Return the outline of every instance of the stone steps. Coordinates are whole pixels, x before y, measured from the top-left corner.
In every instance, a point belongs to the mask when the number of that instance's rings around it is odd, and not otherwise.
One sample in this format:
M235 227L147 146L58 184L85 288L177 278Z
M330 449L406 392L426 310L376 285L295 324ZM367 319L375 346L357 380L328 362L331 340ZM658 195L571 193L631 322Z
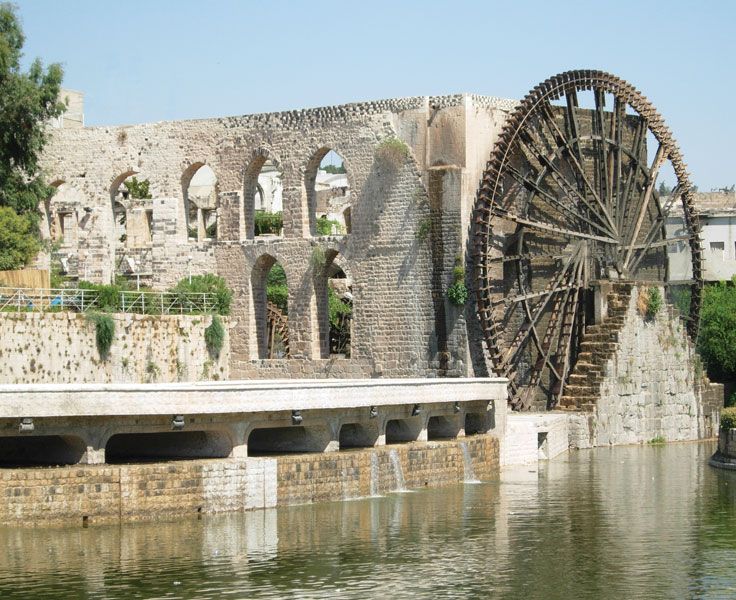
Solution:
M600 394L600 389L604 376L604 366L613 355L618 347L619 332L624 324L630 301L632 286L628 284L616 284L608 296L608 310L605 322L586 327L575 366L568 377L563 394L558 401L558 408L573 411L593 411Z

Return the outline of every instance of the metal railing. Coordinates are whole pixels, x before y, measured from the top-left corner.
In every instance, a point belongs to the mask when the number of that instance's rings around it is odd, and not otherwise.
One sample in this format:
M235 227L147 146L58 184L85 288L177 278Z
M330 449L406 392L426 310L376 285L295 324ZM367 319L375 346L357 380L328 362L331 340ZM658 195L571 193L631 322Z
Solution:
M114 294L88 289L36 289L0 287L0 311L6 312L11 311L23 312L34 311L69 311L82 312L100 310L115 312L145 314L207 314L217 312L217 303L215 294L199 293L122 291Z

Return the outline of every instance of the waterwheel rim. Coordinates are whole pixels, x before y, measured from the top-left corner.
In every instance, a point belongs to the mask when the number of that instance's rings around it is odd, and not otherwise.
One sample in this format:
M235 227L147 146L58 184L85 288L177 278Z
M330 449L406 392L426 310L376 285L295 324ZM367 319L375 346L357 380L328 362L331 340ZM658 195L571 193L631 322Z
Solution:
M509 377L509 402L514 409L527 409L541 403L552 409L560 398L574 363L586 324L585 299L594 281L622 281L651 285L671 283L667 247L674 244L686 249L688 272L684 281L690 292L689 311L683 316L689 333L694 339L698 330L702 283L700 228L692 197L693 192L681 153L661 116L639 90L617 77L601 71L580 70L558 74L532 89L508 118L484 172L473 213L474 276L480 323L496 374ZM656 181L666 171L675 183L670 195L660 197ZM590 96L589 109L579 102L582 95Z

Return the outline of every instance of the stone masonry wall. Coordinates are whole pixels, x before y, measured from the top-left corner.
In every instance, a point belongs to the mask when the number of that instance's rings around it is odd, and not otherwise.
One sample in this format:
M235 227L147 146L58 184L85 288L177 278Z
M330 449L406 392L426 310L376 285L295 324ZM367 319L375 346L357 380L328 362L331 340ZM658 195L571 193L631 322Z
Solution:
M166 463L0 470L0 525L33 526L40 524L73 524L161 519L167 517L236 511L361 497L396 490L395 464L400 465L407 488L434 487L463 481L466 477L463 443L473 466L475 477L484 480L496 479L499 468L499 444L496 436L478 435L461 440L415 443L340 453L306 454L259 458L183 461Z
M677 314L671 307L665 306L652 321L645 319L637 308L638 293L647 293L634 286L618 340L618 347L604 368L604 378L600 390L600 395L591 412L571 413L569 426L571 447L581 447L641 443L657 438L669 441L693 440L714 436L718 428L719 408L723 406L723 386L715 386L705 381L692 345ZM720 389L720 402L716 399Z
M156 316L125 314L111 314L115 324L115 334L108 358L101 360L95 341L95 325L82 314L70 312L58 313L0 313L0 383L81 383L194 381L212 379L227 379L229 375L229 336L227 335L219 358L210 356L204 340L204 331L211 321L211 316ZM223 318L223 324L227 332L229 319Z
M144 277L156 287L167 287L191 273L219 272L235 290L231 371L234 377L297 377L469 375L482 355L478 338L469 346L464 311L450 305L445 296L456 260L464 263L469 216L480 168L513 102L468 95L418 97L268 114L128 126L55 130L41 162L48 180L76 191L63 196L77 198L77 206L56 207L53 196L45 209L51 222L58 209L73 210L78 223L78 249L71 248L69 263L79 277L107 281L115 270L133 262L149 274ZM252 279L254 265L265 255L280 261L286 272L289 288L290 350L298 364L263 364L256 353ZM354 313L350 358L346 364L325 363L320 348L320 319L315 292L315 253L329 253L353 281ZM330 148L344 159L351 196L351 233L341 236L315 236L308 187L315 158ZM252 179L266 158L282 170L284 237L249 237L247 220L252 218ZM217 240L188 241L184 200L193 173L206 163L217 175ZM150 180L152 199L140 202L139 210L151 210L151 242L132 234L125 243L115 238L112 199L121 183L131 175ZM395 138L406 142L406 152L386 161L380 151L386 140Z

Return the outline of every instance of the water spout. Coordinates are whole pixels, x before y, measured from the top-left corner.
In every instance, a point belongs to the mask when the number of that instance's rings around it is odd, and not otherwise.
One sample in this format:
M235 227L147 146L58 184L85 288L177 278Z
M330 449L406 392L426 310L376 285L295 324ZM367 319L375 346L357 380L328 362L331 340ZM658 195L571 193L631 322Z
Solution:
M464 483L480 483L475 474L470 453L466 441L459 441L458 443L462 452L464 467Z
M391 449L389 453L390 460L393 468L396 486L394 491L406 491L405 481L401 464L399 458L398 451L395 449Z
M378 496L379 470L379 462L377 454L374 452L371 453L370 476L370 487L369 489L371 498L372 497Z

